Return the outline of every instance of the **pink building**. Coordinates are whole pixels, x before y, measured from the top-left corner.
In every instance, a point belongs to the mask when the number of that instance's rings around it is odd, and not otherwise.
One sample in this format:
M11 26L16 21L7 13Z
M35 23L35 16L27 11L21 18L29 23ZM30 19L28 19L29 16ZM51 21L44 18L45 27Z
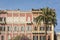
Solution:
M0 34L0 40L9 40L13 38L18 35L23 35L23 34L30 38L32 40L45 40L45 39L42 38L45 38L45 32L44 27L40 28L42 27L37 27L37 31L35 28L36 25L34 21L32 20L37 16L41 14L38 14L42 12L40 11L29 11L25 12L27 11L14 10L1 10L8 13L2 13L1 11L0 16L0 31L1 29ZM54 36L54 27L50 26L52 27L48 27L48 31L49 29L47 36L46 34L46 40L47 40L48 40L48 35L50 39L51 40L53 40ZM43 31L40 30L41 28ZM44 26L44 25L43 24L43 26ZM43 28L44 29L42 29L42 28Z

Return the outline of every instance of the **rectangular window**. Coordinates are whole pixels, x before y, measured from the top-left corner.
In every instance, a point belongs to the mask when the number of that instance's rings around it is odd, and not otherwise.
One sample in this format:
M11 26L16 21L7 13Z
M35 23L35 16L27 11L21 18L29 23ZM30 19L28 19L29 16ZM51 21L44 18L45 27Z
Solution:
M26 29L26 31L31 31L32 30L31 26L27 26Z
M18 28L14 27L14 31L17 31L17 29Z
M4 22L6 19L7 18L0 17L0 22Z
M47 31L51 31L52 30L51 27L47 27Z
M5 26L0 26L0 30L2 31L5 31Z
M5 27L2 27L2 31L5 31Z
M0 21L4 20L2 19L4 18L0 17Z
M46 40L46 37L44 36L40 36L40 40Z
M7 29L8 31L12 31L12 27L8 26Z
M33 40L38 40L38 36L33 36Z
M36 32L38 29L38 27L35 26L34 29Z
M40 30L43 31L46 29L44 27L40 27Z
M52 29L51 25L48 25L47 27L47 31L51 31Z
M9 32L9 28L8 26L8 30Z

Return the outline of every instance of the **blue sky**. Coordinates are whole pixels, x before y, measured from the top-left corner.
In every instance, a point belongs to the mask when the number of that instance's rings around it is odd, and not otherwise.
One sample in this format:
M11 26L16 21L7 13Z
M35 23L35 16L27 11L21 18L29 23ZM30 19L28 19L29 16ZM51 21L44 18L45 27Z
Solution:
M58 25L56 26L55 30L58 29L60 29L60 0L0 0L0 10L11 9L9 10L14 10L20 8L18 9L25 10L31 10L33 8L37 9L41 8L46 7L54 8L56 10L57 20Z

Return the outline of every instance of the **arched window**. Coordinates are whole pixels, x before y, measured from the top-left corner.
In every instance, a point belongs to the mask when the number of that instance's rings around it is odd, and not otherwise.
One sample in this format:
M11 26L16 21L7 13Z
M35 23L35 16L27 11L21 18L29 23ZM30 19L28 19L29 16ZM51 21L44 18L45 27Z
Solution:
M21 31L24 31L25 30L23 25L22 27L21 25Z

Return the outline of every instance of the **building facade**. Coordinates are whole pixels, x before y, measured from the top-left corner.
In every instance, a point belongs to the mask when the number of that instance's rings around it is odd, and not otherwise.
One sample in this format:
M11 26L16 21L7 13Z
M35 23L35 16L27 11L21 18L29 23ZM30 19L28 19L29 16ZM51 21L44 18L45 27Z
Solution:
M0 34L0 40L9 40L13 38L18 35L21 35L19 36L24 35L25 35L31 39L32 40L45 40L46 37L46 40L54 40L54 26L52 24L47 27L47 34L45 35L46 30L45 32L45 26L42 20L41 23L39 26L35 23L34 18L35 18L40 15L42 15L42 11L41 10L39 11L37 10L27 11L13 10L2 10L0 13L0 31L1 29Z
M60 32L58 32L57 34L56 32L57 40L60 40Z

